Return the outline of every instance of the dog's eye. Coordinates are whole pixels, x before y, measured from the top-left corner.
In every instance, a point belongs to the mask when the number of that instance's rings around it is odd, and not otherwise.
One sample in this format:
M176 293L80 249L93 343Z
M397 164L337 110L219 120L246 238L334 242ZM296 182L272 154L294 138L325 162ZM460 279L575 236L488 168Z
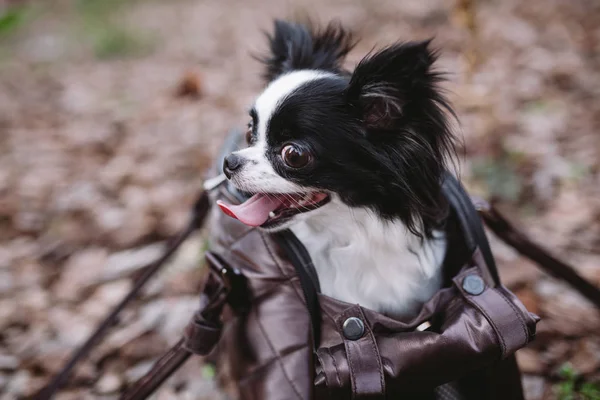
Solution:
M251 145L253 141L253 123L252 121L248 123L247 128L245 135L246 144Z
M305 166L310 162L311 158L310 153L306 150L290 144L288 144L282 148L281 152L281 156L286 165L292 168L301 168Z

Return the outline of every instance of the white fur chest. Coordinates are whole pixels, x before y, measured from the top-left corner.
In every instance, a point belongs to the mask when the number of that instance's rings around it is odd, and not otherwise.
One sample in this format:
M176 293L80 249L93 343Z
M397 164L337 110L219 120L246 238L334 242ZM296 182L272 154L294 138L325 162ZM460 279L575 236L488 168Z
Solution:
M380 220L375 214L363 209L352 209L336 201L332 201L319 212L292 226L291 229L308 250L318 274L322 293L329 296L346 302L360 305L397 318L410 318L418 312L423 303L430 299L440 287L442 280L440 268L446 249L446 240L442 233L438 232L434 240L422 240L409 232L401 222L388 222Z

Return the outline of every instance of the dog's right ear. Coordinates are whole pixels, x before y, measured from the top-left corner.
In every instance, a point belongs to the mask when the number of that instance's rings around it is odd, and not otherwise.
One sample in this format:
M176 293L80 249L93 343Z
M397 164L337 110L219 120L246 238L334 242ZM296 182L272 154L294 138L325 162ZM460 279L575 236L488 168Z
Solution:
M274 35L267 35L270 47L270 52L269 56L258 58L267 67L264 76L268 83L281 75L294 70L307 69L321 70L339 73L343 72L341 64L348 53L356 44L351 33L347 31L337 22L330 23L323 29L316 28L309 22L302 24L276 20L274 24Z

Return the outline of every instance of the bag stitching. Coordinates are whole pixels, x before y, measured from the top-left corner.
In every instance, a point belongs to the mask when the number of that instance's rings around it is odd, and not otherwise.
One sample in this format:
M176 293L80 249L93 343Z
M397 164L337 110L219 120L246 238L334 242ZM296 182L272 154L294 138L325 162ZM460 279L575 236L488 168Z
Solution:
M316 352L316 355L319 362L323 367L325 364L319 352ZM329 387L327 374L323 369L323 374L325 381L326 388L327 387Z
M368 334L370 338L370 343L376 356L376 360L378 365L379 371L380 381L382 393L385 393L385 381L383 371L383 367L380 353L375 343L375 338L374 334L369 326L367 324ZM361 309L359 309L362 316L365 321L367 320L364 314Z
M337 362L335 359L335 358L331 352L330 348L326 348L326 350L329 354L332 359L332 362L335 368L336 375L336 379L339 386L342 387L341 377L339 376L339 372L337 364Z
M280 356L273 346L272 342L259 318L256 318L256 321L267 342L279 364L283 374L292 388L299 399L303 399L298 389L288 375L286 370L283 366L283 362Z
M288 375L286 370L280 357L277 353L270 338L267 334L259 319L257 317L257 322L259 325L265 336L266 340L274 353L277 359L281 369L284 375L292 387L298 398L303 399L298 389ZM280 271L285 277L289 277L283 270L274 254L271 249L267 240L262 232L260 232L260 236L264 244L267 251ZM303 298L298 292L297 288L293 284L295 294L300 298L301 302ZM306 303L306 299L302 302Z

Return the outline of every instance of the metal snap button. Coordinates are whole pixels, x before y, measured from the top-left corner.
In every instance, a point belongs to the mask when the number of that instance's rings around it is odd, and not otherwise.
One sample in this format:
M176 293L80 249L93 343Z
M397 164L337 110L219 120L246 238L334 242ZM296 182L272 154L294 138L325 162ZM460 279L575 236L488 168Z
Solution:
M364 322L363 324L362 320L356 317L350 317L344 322L343 327L343 333L346 338L350 340L356 340L362 337L364 333L365 329Z
M463 289L468 293L472 295L480 295L485 289L485 284L483 280L480 276L472 274L474 275L469 275L464 278L462 284Z

